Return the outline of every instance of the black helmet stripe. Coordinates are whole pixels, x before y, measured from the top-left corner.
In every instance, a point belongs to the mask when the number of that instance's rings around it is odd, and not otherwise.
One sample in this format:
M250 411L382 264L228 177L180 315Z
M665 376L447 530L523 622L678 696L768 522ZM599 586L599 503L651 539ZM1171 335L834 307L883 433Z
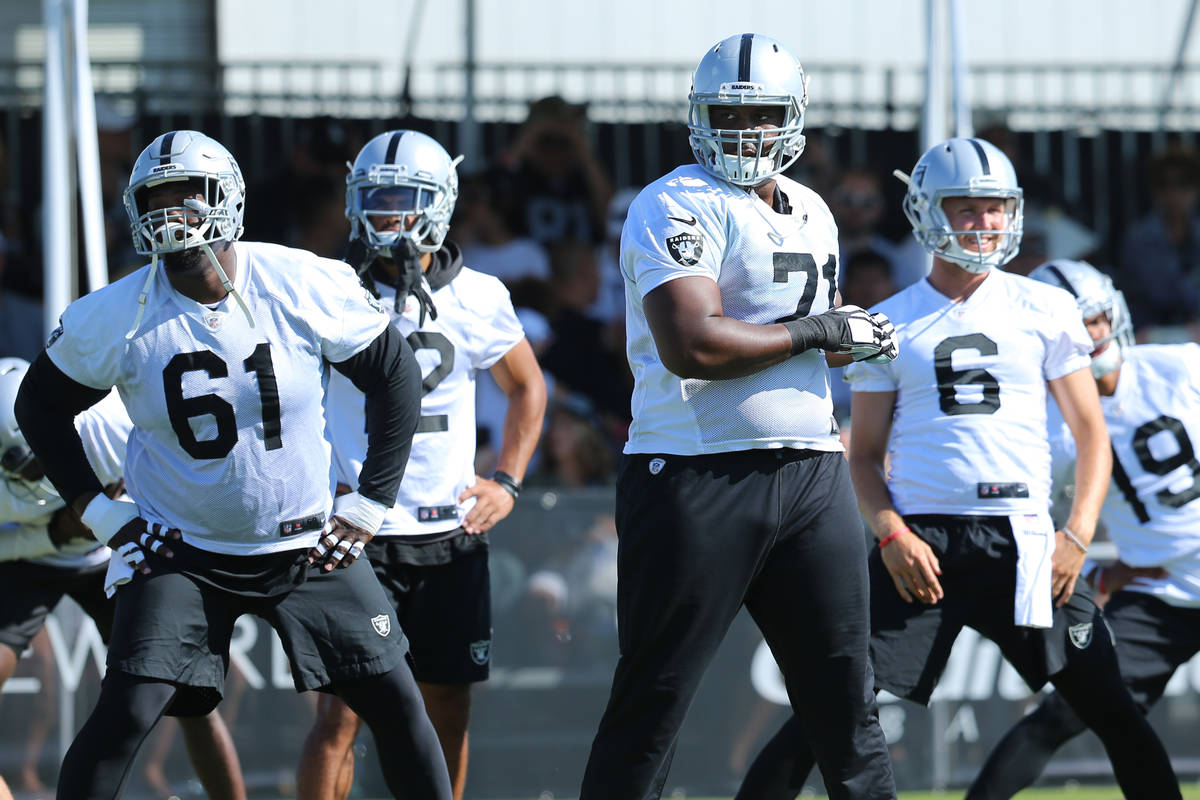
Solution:
M1070 282L1058 267L1051 264L1046 267L1047 272L1051 273L1058 281L1063 289L1069 292L1074 297L1078 299L1079 295Z
M990 173L990 167L986 153L978 140L974 139L968 139L968 140L976 151L981 162L983 174L988 176Z
M161 164L171 163L171 155L173 139L177 133L173 131L164 135L160 149L160 153L157 158Z
M386 152L385 159L385 163L389 164L393 164L396 158L398 149L400 142L403 137L403 132L395 132L390 138Z
M739 66L738 81L743 82L750 81L751 57L754 35L755 34L747 33L742 35L740 43L739 56Z

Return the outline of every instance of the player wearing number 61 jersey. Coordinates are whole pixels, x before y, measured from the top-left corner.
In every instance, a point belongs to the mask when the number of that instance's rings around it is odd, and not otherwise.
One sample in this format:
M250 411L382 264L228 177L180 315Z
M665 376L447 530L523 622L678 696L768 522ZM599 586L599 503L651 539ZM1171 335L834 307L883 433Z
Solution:
M110 563L128 567L126 576L109 575L119 587L106 676L96 708L63 760L58 797L115 797L141 743L164 711L181 716L205 714L220 701L234 621L244 612L261 616L280 632L297 690L322 689L339 693L368 719L380 750L390 754L381 764L391 791L447 799L449 788L443 759L405 659L405 639L370 568L356 559L394 500L418 414L419 375L412 352L347 266L300 250L240 241L245 187L238 164L222 145L199 132L180 130L158 136L135 161L125 199L136 249L151 258L150 265L69 305L50 341L23 381L16 405L21 430L60 494L99 538L121 555ZM324 438L323 392L330 364L367 393L368 456L351 502L332 515L330 448ZM115 385L133 422L124 477L132 502L105 498L71 419L102 397Z

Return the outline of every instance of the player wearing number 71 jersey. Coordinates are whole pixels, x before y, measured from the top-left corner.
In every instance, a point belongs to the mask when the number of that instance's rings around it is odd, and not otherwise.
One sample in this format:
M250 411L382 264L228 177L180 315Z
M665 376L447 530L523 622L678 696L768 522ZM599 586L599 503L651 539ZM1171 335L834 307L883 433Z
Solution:
M405 658L406 641L367 562L355 560L395 498L418 416L419 376L413 353L346 265L299 250L240 241L245 187L238 164L222 145L197 131L179 130L156 137L135 162L125 200L136 247L152 264L73 303L23 382L16 405L20 429L58 491L99 538L119 553L131 569L117 593L107 672L97 705L64 759L58 789L60 798L115 797L141 743L165 709L182 716L208 713L220 700L234 622L244 612L263 617L281 634L297 690L322 689L338 693L367 719L385 759L380 763L393 794L448 799L449 785L440 749ZM323 393L330 364L365 391L369 451L352 500L331 517L330 448L324 437ZM134 426L129 438L125 479L131 502L107 499L87 460L71 418L100 399L116 385Z

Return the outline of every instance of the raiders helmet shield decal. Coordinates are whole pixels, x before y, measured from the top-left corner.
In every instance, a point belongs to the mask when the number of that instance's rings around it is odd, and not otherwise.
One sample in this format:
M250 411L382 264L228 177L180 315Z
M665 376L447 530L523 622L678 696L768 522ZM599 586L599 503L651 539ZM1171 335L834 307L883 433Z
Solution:
M703 253L703 240L701 236L691 233L682 233L665 239L665 243L672 258L683 266L692 266L698 263Z

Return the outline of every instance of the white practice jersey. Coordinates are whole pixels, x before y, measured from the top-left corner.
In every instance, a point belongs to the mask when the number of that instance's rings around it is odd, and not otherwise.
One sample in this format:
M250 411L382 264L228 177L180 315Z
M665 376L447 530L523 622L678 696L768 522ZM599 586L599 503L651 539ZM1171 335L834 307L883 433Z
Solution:
M790 214L778 213L751 192L715 178L698 165L682 166L642 190L631 206L622 234L620 263L626 290L627 354L635 380L627 453L667 453L690 455L762 448L790 448L841 451L833 414L824 353L813 349L749 376L725 380L682 379L664 367L644 314L643 298L655 288L676 279L698 275L718 283L725 316L759 325L823 313L833 306L838 279L838 242L836 225L826 205L815 192L781 175L775 179L792 210Z
M474 497L460 504L457 497L476 482L474 466L476 435L475 399L476 393L475 371L490 368L525 337L504 284L492 276L464 268L448 283L430 294L438 314L436 321L427 316L422 327L417 301L410 295L400 316L394 313L394 289L378 283L382 304L388 309L393 323L412 346L423 373L421 416L395 506L388 511L378 535L422 536L455 530L475 502ZM333 374L328 389L328 417L338 481L356 487L366 451L365 398L343 375Z
M15 529L0 535L18 540L0 544L0 560L19 559L54 567L83 568L105 563L110 555L110 550L94 540L76 540L58 549L50 541L47 529L53 515L66 505L46 480L36 492L25 485L9 481L0 481L0 522L15 523ZM132 428L132 424L117 394L114 390L97 404L87 409L75 418L75 425L80 435L86 456L101 483L106 486L122 479L127 442Z
M1197 448L1200 443L1200 345L1192 343L1169 345L1140 345L1125 349L1116 390L1112 397L1100 397L1114 452L1113 485L1106 496L1101 517L1110 539L1117 545L1120 559L1131 566L1164 567L1169 574L1162 580L1139 579L1125 588L1152 594L1173 605L1200 607L1200 465ZM1075 458L1073 443L1059 414L1051 417L1051 431L1061 444L1055 455L1065 463L1064 477L1070 481L1069 465Z
M235 285L254 317L253 329L233 297L228 296L213 310L175 291L161 268L150 289L145 314L132 340L126 340L148 266L69 305L47 349L49 357L70 379L95 388L117 387L133 422L125 473L126 487L147 520L182 530L186 542L213 552L247 555L313 547L332 506L330 447L324 436L323 397L329 362L342 362L364 349L387 327L387 316L346 264L274 244L237 242Z
M1002 515L1044 513L1049 509L1051 465L1046 423L1047 382L1089 367L1092 345L1072 297L1060 288L994 269L965 302L953 302L923 279L876 306L894 323L900 356L886 365L850 364L844 372L854 392L897 392L889 449L888 487L900 514Z

